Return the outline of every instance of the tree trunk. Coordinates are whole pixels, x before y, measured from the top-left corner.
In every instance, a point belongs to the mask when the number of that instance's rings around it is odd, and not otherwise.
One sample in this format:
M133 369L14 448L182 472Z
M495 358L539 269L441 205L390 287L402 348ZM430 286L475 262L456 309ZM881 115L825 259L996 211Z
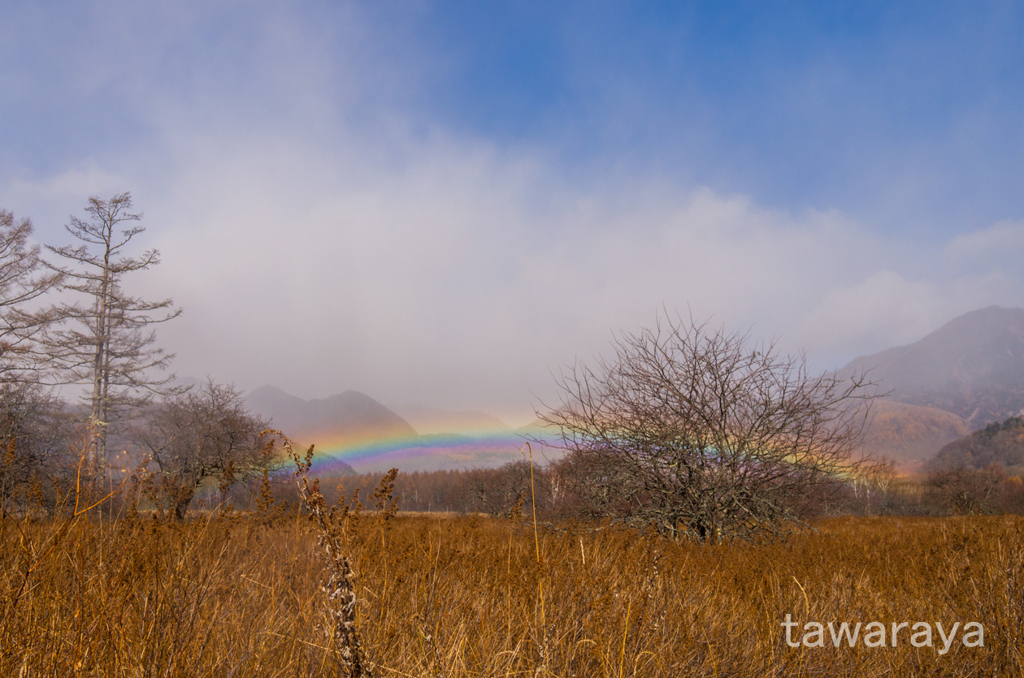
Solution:
M110 252L108 239L103 262L100 291L96 299L96 347L93 368L93 390L91 400L91 424L93 428L92 439L90 447L90 457L87 461L93 474L99 474L106 459L108 377L109 307L108 301L110 282L109 258Z

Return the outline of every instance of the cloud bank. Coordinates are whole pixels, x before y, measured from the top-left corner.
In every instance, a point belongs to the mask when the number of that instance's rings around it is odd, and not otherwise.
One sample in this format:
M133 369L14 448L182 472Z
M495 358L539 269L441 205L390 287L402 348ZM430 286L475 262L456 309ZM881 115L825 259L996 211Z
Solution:
M555 398L552 371L605 351L613 332L649 324L661 309L689 313L762 338L777 337L785 350L807 348L814 367L830 369L857 355L915 340L961 312L992 304L1024 306L1024 221L964 226L952 233L888 228L850 211L782 206L660 167L629 161L576 167L552 144L495 137L424 115L423 92L437 84L431 73L444 59L397 46L409 28L400 23L383 28L357 4L336 10L316 5L302 16L264 5L244 20L229 8L145 11L125 6L111 50L86 45L87 30L31 66L7 69L4 81L33 106L64 96L95 112L66 118L76 130L64 151L50 149L36 162L23 156L0 174L0 205L33 218L44 241L64 243L59 226L91 196L131 190L149 228L141 245L161 249L163 264L129 282L139 294L174 297L186 314L160 331L161 343L176 354L179 374L216 376L248 389L269 382L308 399L353 388L383 400L488 411L516 425L527 422L534 404ZM116 111L111 122L94 111L102 95L111 93ZM79 19L98 24L112 7L102 3ZM23 74L65 73L36 86ZM42 21L22 7L22 26Z

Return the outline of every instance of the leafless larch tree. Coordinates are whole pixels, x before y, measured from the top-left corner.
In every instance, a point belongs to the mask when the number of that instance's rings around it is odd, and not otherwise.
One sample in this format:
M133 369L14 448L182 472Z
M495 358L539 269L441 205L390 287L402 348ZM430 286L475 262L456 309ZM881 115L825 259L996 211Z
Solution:
M40 247L29 242L33 229L29 218L15 219L11 212L0 209L0 382L37 382L40 371L47 367L46 357L34 340L40 331L58 319L58 310L52 307L45 308L35 304L39 298L60 284L62 276L59 272L46 269L40 257Z
M132 212L131 194L122 193L105 200L95 197L89 199L85 210L90 220L72 217L65 229L82 244L46 248L68 263L64 265L50 265L50 269L64 277L64 288L80 293L85 301L62 305L58 312L68 320L63 326L51 329L46 336L47 348L63 382L86 385L90 389L85 397L90 409L90 424L94 430L88 450L90 465L94 470L106 461L106 444L110 423L124 410L142 404L172 382L172 377L159 375L173 357L155 346L155 333L150 326L177 317L181 311L173 308L172 299L148 301L129 295L123 286L127 274L147 269L159 263L159 252L150 249L137 256L127 256L129 243L146 229L138 225L142 215Z

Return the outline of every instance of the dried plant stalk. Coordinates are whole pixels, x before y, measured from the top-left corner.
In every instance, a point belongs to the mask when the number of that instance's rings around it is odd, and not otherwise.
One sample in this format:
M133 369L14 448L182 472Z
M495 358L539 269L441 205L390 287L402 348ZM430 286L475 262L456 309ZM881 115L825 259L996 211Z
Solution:
M310 445L303 458L295 451L293 442L278 430L269 429L260 434L269 438L268 449L274 445L274 436L280 437L285 453L294 461L296 468L295 475L301 500L310 513L311 519L318 529L318 543L327 566L328 580L320 587L326 596L327 613L331 623L330 634L334 642L342 669L352 678L372 678L373 674L368 662L357 631L356 618L357 601L354 576L349 559L342 547L341 528L337 523L333 512L328 507L319 487L319 479L309 480L308 473L312 463L313 449Z

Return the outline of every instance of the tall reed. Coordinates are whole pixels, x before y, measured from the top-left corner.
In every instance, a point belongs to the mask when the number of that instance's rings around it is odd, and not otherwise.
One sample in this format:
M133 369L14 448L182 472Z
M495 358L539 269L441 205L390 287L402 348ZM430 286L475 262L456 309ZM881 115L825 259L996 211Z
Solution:
M396 515L383 522L379 513L357 517L336 505L319 509L335 521L321 526L313 513L210 512L181 523L142 512L107 521L83 514L54 542L61 521L26 519L0 527L0 676L328 676L354 672L351 640L332 635L346 621L357 634L360 671L378 676L523 676L543 672L556 676L995 676L1024 675L1024 520L1015 517L831 519L780 544L684 545L614 526L550 525L498 518ZM979 622L985 626L985 646L970 648L956 642L946 654L906 642L878 647L789 648L781 625L787 614L802 622L882 621ZM347 557L349 578L338 562L325 558L324 533L338 537L332 552ZM41 555L36 565L24 587L25 553ZM332 585L347 586L355 598L328 599ZM315 504L316 481L309 479L308 494Z

